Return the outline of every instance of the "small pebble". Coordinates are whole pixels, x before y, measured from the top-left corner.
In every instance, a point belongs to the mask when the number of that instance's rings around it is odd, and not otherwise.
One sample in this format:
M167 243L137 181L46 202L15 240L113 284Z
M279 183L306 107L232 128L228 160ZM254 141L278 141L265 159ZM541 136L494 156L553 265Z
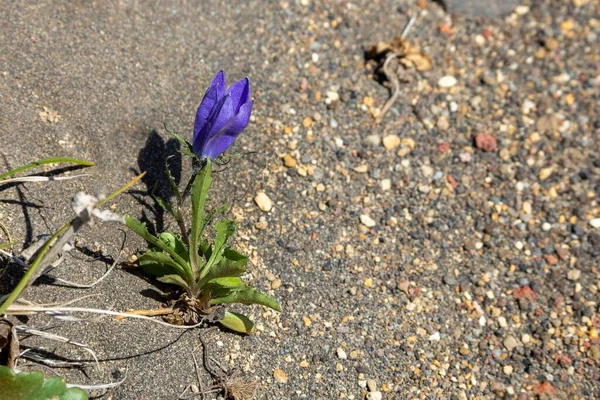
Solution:
M517 340L517 339L512 336L509 336L504 339L503 343L505 347L508 351L511 351L515 349L519 344Z
M353 169L355 173L364 173L368 172L368 164L364 164L359 166L358 166Z
M540 170L539 177L540 180L545 180L549 177L550 177L554 170L554 167L548 167Z
M376 391L375 392L371 392L367 393L366 397L364 397L368 400L381 400L383 399L383 395L382 392Z
M284 165L289 168L291 168L296 167L297 163L293 156L289 155L290 154L285 154L282 159L283 159Z
M266 212L270 212L272 209L273 205L271 200L267 195L265 192L260 192L254 197L255 202L262 211Z
M275 381L278 383L286 384L287 383L289 379L286 373L282 370L278 368L276 369L275 369L273 374L274 376Z
M440 341L440 333L438 332L436 332L430 336L429 339L431 341Z
M380 182L380 186L383 191L387 191L391 189L392 185L392 183L390 179L384 179Z
M454 86L457 84L457 80L454 76L448 75L443 77L438 80L438 85L443 88L449 88Z
M375 226L376 225L376 221L372 219L369 215L363 214L361 215L360 216L360 222L365 226L369 228L371 228Z
M573 281L575 281L579 279L581 275L581 271L578 269L571 269L567 274L567 279Z
M282 281L279 279L277 279L271 283L271 288L273 289L277 289L282 286Z
M364 140L368 145L373 146L379 146L382 141L382 139L377 135L373 135L375 134L366 136Z
M337 349L336 353L339 359L346 360L347 358L347 354L341 347Z
M421 167L421 171L424 177L430 177L433 175L434 171L432 167L428 165L422 165Z
M371 379L370 379L368 380L367 381L367 386L369 391L373 392L377 391L377 384L375 380Z
M395 135L387 135L389 136L385 136L382 140L383 145L387 150L391 150L396 148L401 145L401 140L399 136Z

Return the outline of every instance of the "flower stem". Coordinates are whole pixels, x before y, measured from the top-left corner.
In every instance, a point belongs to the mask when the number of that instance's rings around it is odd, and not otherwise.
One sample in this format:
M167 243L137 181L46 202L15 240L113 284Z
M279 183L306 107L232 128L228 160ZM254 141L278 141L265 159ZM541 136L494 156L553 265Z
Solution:
M176 214L175 218L181 231L182 239L185 245L189 247L189 237L187 229L182 210L185 202L187 198L190 195L191 187L197 174L198 173L194 170L191 177L184 190L180 198L178 198L177 205Z
M182 239L185 245L189 247L190 243L189 241L189 237L182 210L186 200L190 195L192 186L197 175L200 171L205 165L207 161L203 160L193 159L192 162L192 174L184 190L181 195L178 199L177 204L176 214L175 218L181 231Z

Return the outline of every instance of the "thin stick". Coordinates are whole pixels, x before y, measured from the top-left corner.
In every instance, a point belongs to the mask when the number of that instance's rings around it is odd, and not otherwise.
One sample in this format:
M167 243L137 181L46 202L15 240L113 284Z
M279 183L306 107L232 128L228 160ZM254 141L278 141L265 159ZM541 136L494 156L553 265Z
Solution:
M415 11L411 17L403 29L403 30L400 36L402 40L406 39L406 37L410 31L412 27L416 21L417 17L417 13Z
M383 65L383 71L386 77L393 87L392 95L386 102L380 113L376 119L376 123L379 124L385 115L396 101L400 93L400 82L397 75L397 71L390 70L390 64L392 60L398 58L398 55L394 53L390 53L387 57Z
M96 355L94 351L90 349L87 345L81 343L75 342L65 337L51 333L34 329L28 327L23 325L18 325L20 326L15 326L16 331L21 334L25 333L28 334L42 337L46 339L57 341L67 344L71 344L84 350L91 354L94 359L96 363L97 367L99 367L99 362Z
M195 356L194 352L192 352L192 356L194 363L196 373L198 384L199 391L201 394L203 400L204 398L204 391L201 380L200 372L197 360Z

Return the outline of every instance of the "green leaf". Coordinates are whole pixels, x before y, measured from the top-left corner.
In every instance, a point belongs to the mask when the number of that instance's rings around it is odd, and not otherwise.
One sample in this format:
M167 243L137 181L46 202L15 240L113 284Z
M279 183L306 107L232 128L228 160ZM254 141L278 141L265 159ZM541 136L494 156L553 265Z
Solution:
M220 324L229 329L237 332L249 334L254 332L255 327L253 322L247 317L245 315L232 312L225 312L224 318L219 321Z
M198 273L200 269L200 263L198 251L201 234L204 227L204 211L206 202L208 198L208 193L212 179L212 165L209 159L206 164L201 170L195 178L192 187L192 225L191 227L189 257L195 272Z
M94 166L95 163L87 161L66 157L52 157L36 161L14 169L1 174L0 175L0 180L7 178L21 172L34 168L38 166L49 164L68 163L74 163L74 164L86 167Z
M245 289L245 285L242 279L238 277L222 277L220 278L212 279L207 282L202 288L223 288L227 289L238 288L240 287Z
M166 275L175 274L179 275L185 278L185 273L183 270L169 255L159 251L148 251L141 256L138 260L138 265L148 274L152 276L158 277Z
M168 232L164 232L159 235L159 239L163 241L166 245L174 251L183 259L187 262L189 253L187 247L179 236Z
M243 275L246 271L246 266L248 261L247 257L227 247L223 252L223 256L220 262L210 268L203 280L205 282L218 278L227 277L235 277Z
M105 197L96 204L98 208L106 204L119 195L126 191L133 186L146 175L146 171L141 173L122 186Z
M178 140L184 147L184 149L191 153L191 154L194 158L196 156L192 153L193 149L193 145L180 135L178 133L166 130L170 133L170 134ZM181 149L180 152L184 152Z
M154 194L154 190L152 194L152 198L156 201L158 205L170 215L174 218L176 218L176 214L173 208L169 203L159 196Z
M209 260L212 254L212 246L208 241L204 239L200 239L200 241L199 245L201 254L204 255L205 260Z
M171 173L168 163L168 159L174 156L171 156L166 159L165 160L165 173L168 177L169 183L173 191L179 200L183 199L182 198L182 195L177 184L176 183L174 178Z
M225 247L228 241L233 235L236 229L236 222L229 220L223 219L218 221L215 225L216 236L214 248L209 259L203 268L198 279L201 282L210 272L214 266L221 262L224 256Z
M149 243L159 248L169 254L177 265L181 268L182 274L185 275L188 282L194 282L193 275L186 260L181 257L172 249L160 239L150 234L146 229L145 225L134 219L126 215L125 220L126 225L132 230Z
M185 289L189 289L189 286L181 276L174 274L172 275L168 275L162 276L157 278L159 281L164 283L176 285L181 287Z
M4 366L0 366L0 400L17 400L21 399L25 400L88 400L86 392L78 388L67 388L63 377L54 377L44 380L44 375L39 372L21 372L17 374L9 368Z
M254 288L245 288L247 289L236 291L230 291L227 295L213 298L209 301L210 305L235 303L248 304L257 304L266 306L277 311L281 311L281 307L277 301L271 297L258 291Z
M197 156L194 153L188 149L183 149L185 148L181 149L178 152L182 154L193 158Z

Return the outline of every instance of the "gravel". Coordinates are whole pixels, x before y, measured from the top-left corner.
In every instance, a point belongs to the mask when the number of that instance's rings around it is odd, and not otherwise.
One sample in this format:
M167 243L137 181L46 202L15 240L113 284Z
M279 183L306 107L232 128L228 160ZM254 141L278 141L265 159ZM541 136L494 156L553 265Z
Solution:
M21 196L13 187L2 190L0 217L20 246L70 219L69 200L77 191L119 187L141 169L150 171L136 194L120 196L113 211L149 219L161 231L175 223L158 211L149 194L153 187L171 197L162 170L166 153L175 149L162 124L189 137L196 108L212 76L223 67L230 82L249 75L254 99L253 121L231 151L248 154L232 160L215 176L212 203L233 199L232 216L240 223L235 248L250 255L248 282L278 298L285 310L279 314L257 307L238 307L257 321L258 333L244 337L221 331L210 333L211 350L220 363L259 383L258 399L403 398L600 398L599 301L600 219L600 82L597 45L600 28L598 2L534 0L494 20L450 15L435 1L253 1L223 4L213 0L194 4L125 2L117 8L98 3L68 4L34 2L4 5L0 67L0 130L5 164L14 167L42 157L65 155L96 161L90 177L47 185L27 185ZM101 367L86 366L87 376L76 370L61 370L70 382L88 384L113 381L127 375L126 382L106 395L118 399L176 398L189 384L198 384L191 353L202 358L196 331L184 333L144 323L108 319L64 325L52 330L97 350ZM364 58L364 49L401 32L412 12L419 15L407 38L433 60L431 71L406 70L397 100L378 126L373 122L391 93ZM123 267L112 273L82 305L122 310L160 307L167 288ZM87 283L104 273L104 258L118 253L121 238L116 225L100 224L85 230L77 243L89 254L74 253L55 273L62 278ZM43 284L30 288L25 297L36 302L64 301L90 293ZM144 245L129 234L123 259L127 259ZM88 357L62 346L55 352L68 358ZM27 324L40 328L51 320L36 315ZM4 288L16 282L11 273L2 275ZM210 385L209 375L201 371L202 387ZM89 253L101 258L92 264Z

